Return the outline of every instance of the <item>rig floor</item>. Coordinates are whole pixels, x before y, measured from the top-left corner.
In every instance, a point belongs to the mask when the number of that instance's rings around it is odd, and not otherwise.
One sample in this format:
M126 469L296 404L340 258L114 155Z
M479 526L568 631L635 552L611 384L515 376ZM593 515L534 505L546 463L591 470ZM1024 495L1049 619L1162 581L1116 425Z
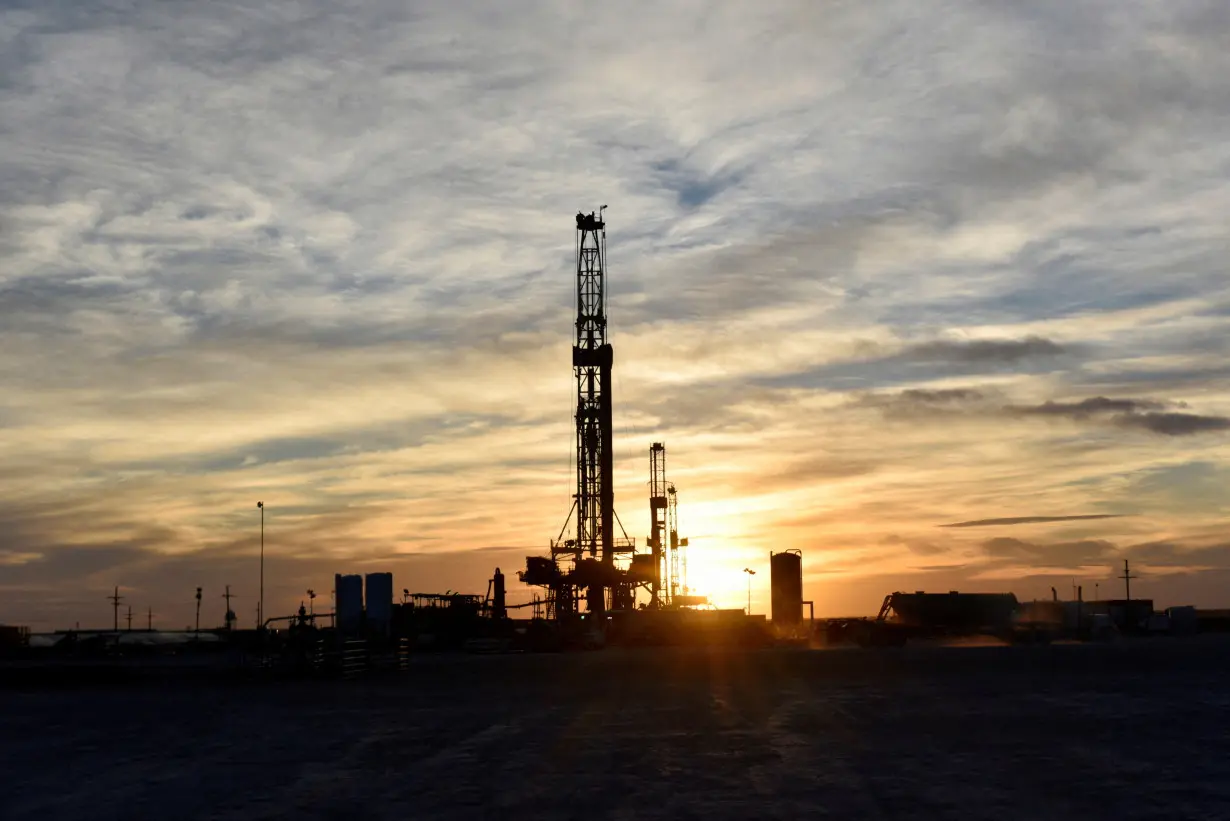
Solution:
M2 692L0 763L6 774L0 817L14 821L61 819L352 818L698 819L757 818L1168 819L1230 817L1230 706L1225 683L1230 667L1230 638L1204 636L1170 640L1124 640L1114 644L1007 647L914 647L877 651L641 649L558 655L421 657L409 673L347 682L166 687L140 686Z

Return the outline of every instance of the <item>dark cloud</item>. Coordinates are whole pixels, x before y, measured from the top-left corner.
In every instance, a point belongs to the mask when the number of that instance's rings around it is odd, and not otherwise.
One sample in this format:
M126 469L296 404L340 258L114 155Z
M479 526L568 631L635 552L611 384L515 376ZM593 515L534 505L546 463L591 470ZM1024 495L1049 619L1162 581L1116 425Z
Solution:
M1134 571L1151 567L1170 569L1175 568L1230 569L1230 543L1199 546L1188 546L1171 542L1160 541L1134 545L1126 548L1125 553L1132 562Z
M858 398L858 404L869 407L889 409L896 411L948 409L958 409L964 406L980 402L985 396L984 392L974 389L909 389L889 394L869 394Z
M1186 403L1136 398L1114 398L1099 396L1071 402L1047 401L1038 405L993 405L987 401L991 395L982 389L912 389L891 393L865 395L856 400L856 405L879 409L889 416L907 418L964 413L988 417L1003 416L1022 418L1038 417L1065 418L1073 421L1149 432L1167 436L1182 436L1230 430L1230 418L1186 413L1163 409L1187 407Z
M1079 421L1101 418L1118 427L1141 430L1167 436L1182 436L1230 430L1230 417L1209 416L1161 410L1169 406L1186 407L1185 403L1130 398L1116 399L1099 396L1076 402L1057 402L1049 401L1037 406L1018 406L1005 408L1010 413L1021 415L1053 416L1066 417Z
M982 549L990 559L1030 565L1040 567L1076 568L1107 561L1116 554L1115 544L1100 540L1087 540L1052 543L1036 543L1008 537L999 537L982 542Z
M1173 412L1161 413L1149 413L1124 415L1115 418L1115 424L1121 427L1146 430L1150 432L1168 436L1182 436L1230 430L1230 418L1217 416L1208 416Z
M1101 567L1111 576L1121 572L1123 559L1131 560L1134 573L1138 570L1147 575L1150 567L1167 571L1182 570L1192 572L1203 569L1230 569L1230 544L1186 544L1164 541L1124 545L1096 539L1058 542L1033 542L1007 537L1000 537L984 541L981 545L984 555L994 563L1028 565L1037 568L1070 569Z
M704 174L688 167L687 163L672 158L653 163L652 167L658 178L661 185L671 191L675 192L678 204L684 209L694 209L702 206L727 189L738 184L742 175L739 171L722 171L715 174Z
M1055 357L1067 352L1065 347L1051 340L1036 335L1017 340L942 340L918 344L909 347L898 356L903 359L922 362L999 363L1010 363L1030 357Z
M1153 400L1131 399L1115 399L1099 396L1072 403L1048 401L1040 405L1010 408L1013 412L1025 415L1040 415L1065 416L1080 418L1098 414L1113 413L1133 413L1157 410L1166 407L1166 403Z
M942 525L939 527L952 528L960 528L1042 523L1119 518L1124 514L1087 514L1083 515L1055 516L1037 516L998 518L968 521Z

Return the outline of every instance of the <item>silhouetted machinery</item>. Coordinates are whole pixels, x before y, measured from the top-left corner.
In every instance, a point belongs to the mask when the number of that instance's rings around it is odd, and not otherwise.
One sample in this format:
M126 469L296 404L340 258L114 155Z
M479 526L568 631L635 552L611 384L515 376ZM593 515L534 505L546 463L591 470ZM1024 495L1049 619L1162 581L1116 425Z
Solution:
M523 583L547 588L547 616L562 622L575 622L582 613L603 620L607 610L629 610L634 607L635 589L640 582L624 564L635 551L635 542L625 534L616 537L617 519L614 509L611 380L613 350L607 339L605 274L606 236L604 219L593 213L576 215L576 287L577 308L572 362L576 379L576 491L571 509L558 538L550 543L550 557L527 557L525 570L518 575ZM564 538L574 512L576 516L575 537Z
M614 511L611 381L613 350L607 339L606 292L606 231L600 212L576 215L576 318L572 361L577 385L575 406L576 486L572 508L548 556L529 556L519 576L524 584L546 588L546 617L561 624L577 624L592 617L604 632L610 621L609 613L629 613L637 609L636 592L643 588L649 592L648 610L707 604L705 597L691 595L686 584L686 540L678 537L676 489L665 479L665 445L654 442L650 450L650 532L647 553L637 553L635 540L628 538ZM575 514L575 536L564 538Z
M1013 640L1019 603L1012 593L928 593L917 591L913 593L895 592L886 596L875 619L831 619L825 623L828 643L851 641L863 646L888 646L901 645L911 638L935 638L986 635Z

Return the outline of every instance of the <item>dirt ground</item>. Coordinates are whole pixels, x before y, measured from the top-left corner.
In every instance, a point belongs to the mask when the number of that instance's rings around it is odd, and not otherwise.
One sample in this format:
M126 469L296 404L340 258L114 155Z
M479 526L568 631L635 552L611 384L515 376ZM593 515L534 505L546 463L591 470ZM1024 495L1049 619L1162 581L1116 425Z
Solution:
M751 651L612 650L576 655L422 657L411 672L380 680L259 686L59 688L53 692L0 691L0 817L9 821L65 819L339 819L574 818L663 819L790 818L1133 819L1230 818L1230 640L1203 637L1122 642L1108 646L994 647L909 647L897 650Z

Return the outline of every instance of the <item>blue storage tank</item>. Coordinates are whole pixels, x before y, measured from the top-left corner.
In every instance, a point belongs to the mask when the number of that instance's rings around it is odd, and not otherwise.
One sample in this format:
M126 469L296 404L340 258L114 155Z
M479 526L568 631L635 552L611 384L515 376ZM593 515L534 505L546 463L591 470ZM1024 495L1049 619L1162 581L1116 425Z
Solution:
M391 620L393 599L393 574L388 572L366 574L366 607L367 625L369 629L380 633L387 634L389 630Z
M363 577L359 575L348 575L336 574L335 579L335 595L336 599L335 608L337 629L344 634L353 635L359 633L362 627L363 619Z

